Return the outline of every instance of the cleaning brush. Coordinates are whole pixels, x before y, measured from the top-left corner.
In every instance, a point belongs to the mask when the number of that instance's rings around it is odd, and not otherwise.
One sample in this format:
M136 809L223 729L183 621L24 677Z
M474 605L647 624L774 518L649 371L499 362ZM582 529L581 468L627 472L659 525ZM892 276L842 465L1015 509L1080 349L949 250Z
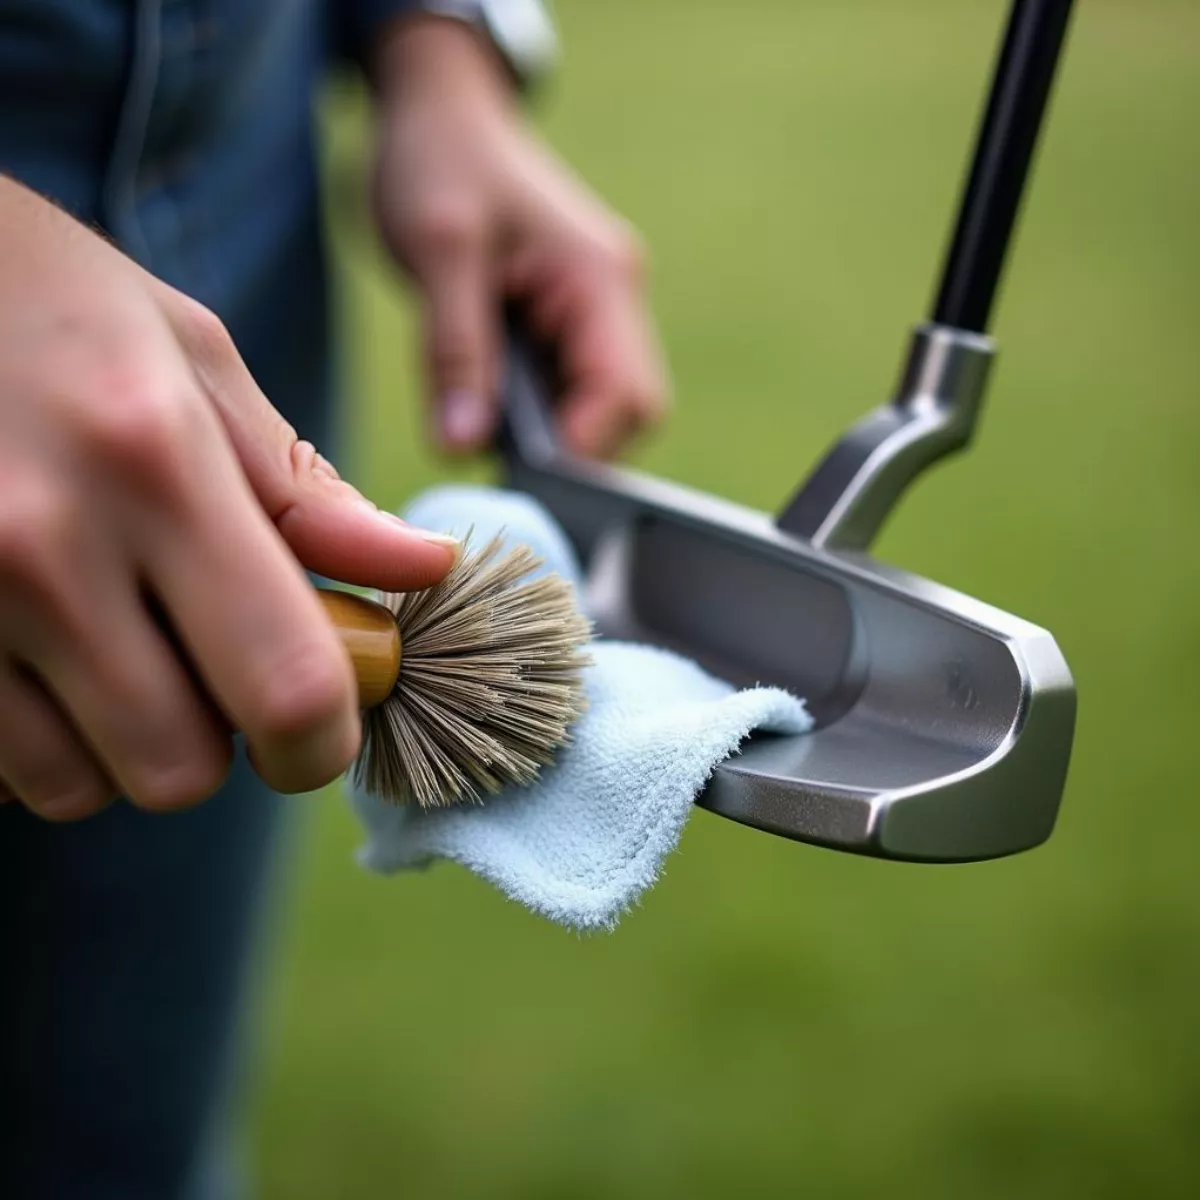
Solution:
M506 547L501 534L473 553L468 535L459 561L442 582L426 590L368 598L346 592L319 588L319 594L354 663L363 715L363 745L352 771L354 783L376 797L398 804L415 802L423 808L479 801L507 786L531 783L569 739L572 723L584 711L583 670L589 660L584 648L592 635L591 623L578 611L572 586L555 573L530 578L543 564L527 546Z

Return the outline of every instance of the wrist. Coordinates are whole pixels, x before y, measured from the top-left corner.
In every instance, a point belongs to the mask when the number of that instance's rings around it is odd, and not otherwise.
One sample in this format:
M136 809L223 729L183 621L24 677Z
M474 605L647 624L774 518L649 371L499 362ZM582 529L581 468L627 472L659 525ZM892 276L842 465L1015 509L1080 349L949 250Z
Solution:
M516 81L504 60L483 32L462 21L426 12L397 17L382 29L371 62L373 82L385 107L413 96L438 96L463 104L482 104L492 109L512 107L517 97Z

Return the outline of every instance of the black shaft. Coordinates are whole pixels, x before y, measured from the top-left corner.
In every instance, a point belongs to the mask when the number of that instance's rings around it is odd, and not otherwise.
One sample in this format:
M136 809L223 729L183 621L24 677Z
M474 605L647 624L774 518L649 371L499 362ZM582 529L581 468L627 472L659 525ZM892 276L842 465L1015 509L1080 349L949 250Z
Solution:
M945 265L933 315L937 323L975 332L985 331L1060 54L1071 9L1071 0L1015 0L993 78L990 96L977 139L974 157L962 198L957 225Z

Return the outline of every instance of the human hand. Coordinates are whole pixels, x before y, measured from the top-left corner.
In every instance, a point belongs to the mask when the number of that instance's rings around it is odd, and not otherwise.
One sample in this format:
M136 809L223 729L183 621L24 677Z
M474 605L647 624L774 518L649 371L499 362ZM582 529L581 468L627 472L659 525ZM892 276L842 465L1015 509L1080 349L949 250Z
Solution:
M0 179L0 787L46 818L70 821L94 813L119 793L145 809L168 810L199 802L221 785L231 757L231 729L244 731L255 768L269 784L284 792L308 791L334 779L354 760L361 737L355 685L348 657L303 570L392 590L430 586L449 570L456 548L376 510L295 433L259 390L214 315L158 281L57 208L11 181Z
M374 64L379 96L380 128L374 187L377 218L383 238L417 283L422 304L426 364L437 433L447 451L475 451L489 444L498 418L501 300L516 299L527 313L534 336L555 350L565 386L558 409L562 433L571 450L586 457L613 458L637 432L661 419L668 399L665 372L644 293L641 251L634 235L541 144L518 113L505 74L487 46L465 25L434 17L407 17L395 22L382 41Z

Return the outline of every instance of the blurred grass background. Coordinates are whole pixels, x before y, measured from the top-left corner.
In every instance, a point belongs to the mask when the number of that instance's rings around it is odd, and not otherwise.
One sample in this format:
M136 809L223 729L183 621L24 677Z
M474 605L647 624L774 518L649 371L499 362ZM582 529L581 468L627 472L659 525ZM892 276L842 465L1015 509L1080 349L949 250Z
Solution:
M560 1198L781 1196L1064 1197L1193 1196L1200 1185L1200 793L1189 748L1200 716L1197 333L1200 310L1200 7L1192 0L1094 0L1079 6L995 327L1002 349L977 447L923 482L904 503L878 546L880 556L1044 624L1058 635L1078 679L1081 718L1070 785L1055 838L1033 854L991 864L932 869L861 860L770 838L699 812L661 882L613 936L581 939L529 916L456 867L381 882L352 865L357 829L336 795L315 797L267 1009L267 1080L254 1108L253 1151L269 1199L401 1197ZM673 366L679 411L640 465L758 507L776 508L832 439L892 386L909 325L924 315L1006 5L994 1L898 0L558 0L566 62L539 118L556 146L642 230L653 254L656 307ZM425 449L410 299L371 247L340 222L335 230L350 343L355 472L376 501L393 506L448 472ZM330 178L358 163L365 137L357 99L340 96L328 110Z

